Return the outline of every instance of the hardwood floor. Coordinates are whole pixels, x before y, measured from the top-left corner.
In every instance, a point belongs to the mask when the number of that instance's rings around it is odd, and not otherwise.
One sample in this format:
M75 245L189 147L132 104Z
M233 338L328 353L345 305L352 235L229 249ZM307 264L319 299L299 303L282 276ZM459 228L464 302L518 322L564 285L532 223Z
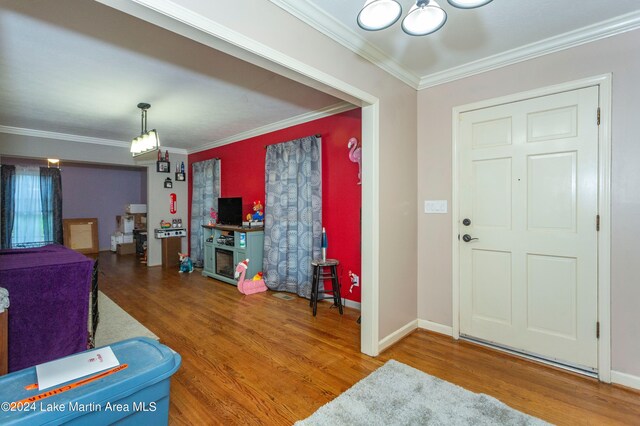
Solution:
M359 312L346 308L343 317L327 303L319 305L317 317L313 317L306 299L283 300L273 297L272 291L244 297L235 287L201 276L198 270L191 274L139 265L134 256L117 256L109 252L100 253L100 288L110 298L160 337L161 341L181 354L183 364L171 381L170 424L291 424L310 415L322 405L333 399L388 360L394 359L472 391L485 393L495 397L514 408L556 424L640 424L640 393L621 387L602 384L594 380L531 362L419 329L375 359L359 353Z

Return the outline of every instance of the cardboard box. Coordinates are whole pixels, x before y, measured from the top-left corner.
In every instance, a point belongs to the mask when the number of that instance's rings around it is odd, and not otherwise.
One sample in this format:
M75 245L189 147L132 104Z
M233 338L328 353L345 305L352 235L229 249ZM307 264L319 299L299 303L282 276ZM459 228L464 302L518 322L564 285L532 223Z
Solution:
M126 215L122 216L116 216L117 228L118 231L125 234L129 234L133 232L134 228L134 217L130 215Z
M147 218L146 213L140 213L138 214L132 214L131 216L133 217L134 221L134 229L139 230L146 230L147 220Z
M120 244L124 243L124 235L121 233L117 232L112 235L111 236L111 251L116 253L117 249L117 245Z
M125 206L125 209L126 213L131 214L146 214L147 212L147 205L145 204L129 204Z
M135 243L123 243L117 245L117 254L120 255L135 254L136 250L135 245Z

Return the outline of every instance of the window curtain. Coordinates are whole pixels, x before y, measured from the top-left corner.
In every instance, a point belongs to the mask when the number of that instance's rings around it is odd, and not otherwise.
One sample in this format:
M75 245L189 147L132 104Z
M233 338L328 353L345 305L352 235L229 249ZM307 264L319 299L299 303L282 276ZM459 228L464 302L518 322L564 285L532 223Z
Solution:
M0 215L0 248L11 248L11 240L14 224L14 219L15 185L15 180L16 168L12 165L3 165L0 169L0 194L1 198Z
M266 285L272 290L296 293L300 296L309 298L311 291L311 260L321 258L322 212L322 192L321 141L313 135L296 140L267 147L265 170L265 228L263 272Z
M202 267L204 259L204 231L201 225L205 225L209 222L210 216L210 212L212 208L217 212L218 208L218 199L220 196L220 173L221 163L219 159L212 159L192 164L192 194L191 217L191 238L190 243L191 251L190 255L195 267Z
M40 167L40 190L44 241L63 244L62 207L62 189L60 169L54 168Z
M16 166L14 209L14 221L11 239L11 246L16 247L26 243L36 243L45 241L44 236L42 216L41 191L40 184L40 174L39 167L31 166L26 167L20 166Z

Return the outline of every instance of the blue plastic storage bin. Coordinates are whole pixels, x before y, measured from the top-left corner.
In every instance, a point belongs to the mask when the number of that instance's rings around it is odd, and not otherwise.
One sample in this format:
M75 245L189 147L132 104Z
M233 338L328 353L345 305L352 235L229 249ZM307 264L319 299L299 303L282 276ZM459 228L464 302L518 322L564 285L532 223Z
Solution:
M33 403L12 409L8 407L11 402L19 401L47 391L28 390L24 387L37 382L36 368L32 367L0 377L0 425L78 424L76 425L106 425L118 422L120 424L151 425L168 424L170 385L170 378L177 370L181 363L181 356L153 339L140 337L123 341L110 345L121 365L128 364L127 368L100 379Z

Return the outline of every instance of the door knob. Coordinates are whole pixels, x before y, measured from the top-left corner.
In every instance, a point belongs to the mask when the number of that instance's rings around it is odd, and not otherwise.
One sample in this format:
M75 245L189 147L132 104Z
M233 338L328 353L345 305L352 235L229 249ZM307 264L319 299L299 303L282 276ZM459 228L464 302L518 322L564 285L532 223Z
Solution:
M468 234L464 234L462 238L464 242L469 242L473 240L478 240L478 238L473 238Z
M467 218L465 218L462 222L463 225L466 226L470 226L471 224L471 220Z

